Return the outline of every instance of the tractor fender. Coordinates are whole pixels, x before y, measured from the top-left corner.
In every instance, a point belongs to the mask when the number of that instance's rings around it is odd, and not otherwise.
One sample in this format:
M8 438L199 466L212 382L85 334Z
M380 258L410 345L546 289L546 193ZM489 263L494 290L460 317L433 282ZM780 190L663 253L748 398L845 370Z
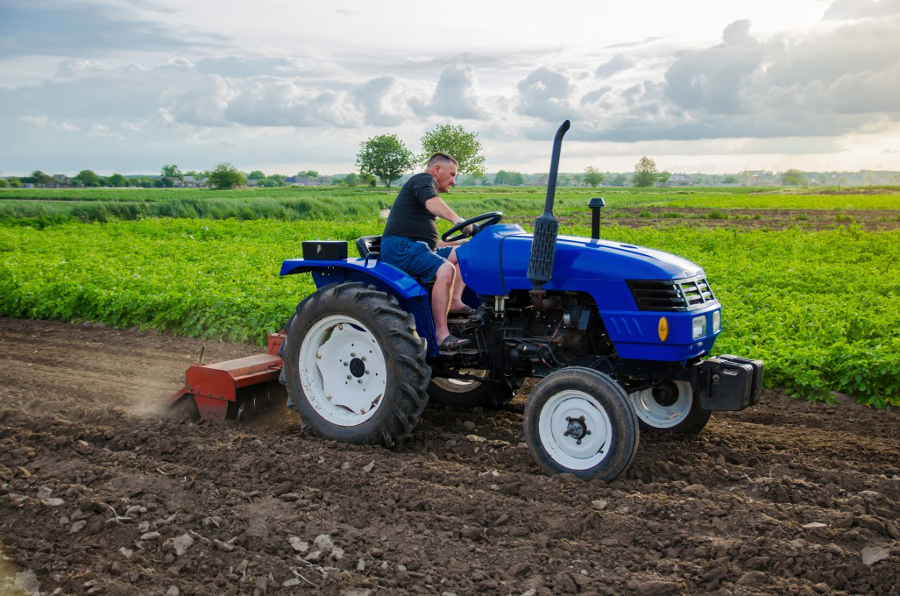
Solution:
M412 314L416 323L416 330L419 336L427 340L429 357L438 353L430 304L430 296L426 289L414 278L397 268L376 260L351 259L331 260L288 259L283 262L280 273L281 276L303 273L311 273L318 289L333 283L360 282L375 286L378 290L395 296L403 310Z

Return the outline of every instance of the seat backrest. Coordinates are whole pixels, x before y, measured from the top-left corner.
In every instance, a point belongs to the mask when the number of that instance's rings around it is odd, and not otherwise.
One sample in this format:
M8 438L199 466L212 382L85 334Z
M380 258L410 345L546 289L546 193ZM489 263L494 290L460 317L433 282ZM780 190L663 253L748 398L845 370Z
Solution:
M380 256L380 248L381 236L371 236L367 237L360 237L356 242L356 246L361 258L366 259L378 259Z

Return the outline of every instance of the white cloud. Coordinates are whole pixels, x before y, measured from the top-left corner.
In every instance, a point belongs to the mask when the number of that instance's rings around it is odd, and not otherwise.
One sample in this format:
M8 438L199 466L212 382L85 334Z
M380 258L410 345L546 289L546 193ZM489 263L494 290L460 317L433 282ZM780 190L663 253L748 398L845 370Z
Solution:
M442 72L432 100L429 106L429 111L435 115L463 119L481 119L485 115L479 104L476 88L476 78L474 68L448 67Z
M383 76L371 80L357 87L353 92L353 96L362 111L365 123L376 126L396 126L411 118L412 114L410 106L411 97L400 80L393 76Z
M359 126L363 124L362 113L351 95L347 91L319 90L289 80L260 78L254 81L240 91L237 96L228 103L224 116L226 121L253 126L331 126L344 127Z
M24 115L18 118L19 121L24 123L42 128L51 128L62 131L72 133L79 132L80 129L74 123L63 121L56 121L52 120L45 114L40 114L36 115Z
M595 74L599 77L604 78L609 77L617 73L631 68L634 64L634 60L624 54L619 53L603 64L596 68Z
M838 20L888 16L900 14L900 0L836 0L826 11L823 18Z
M517 111L523 115L532 116L547 121L563 120L572 113L572 109L570 97L571 85L568 77L564 74L546 67L539 67L518 83L519 101Z

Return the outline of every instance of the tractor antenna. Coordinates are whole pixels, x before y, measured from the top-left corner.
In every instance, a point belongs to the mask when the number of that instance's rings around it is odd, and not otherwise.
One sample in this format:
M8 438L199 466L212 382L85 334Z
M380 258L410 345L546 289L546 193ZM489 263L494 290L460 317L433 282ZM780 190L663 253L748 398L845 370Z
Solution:
M566 119L558 129L554 138L544 211L535 221L533 239L527 276L533 284L533 289L530 293L536 310L543 312L555 306L555 301L551 299L545 299L545 292L542 287L551 278L554 260L556 239L558 232L558 222L553 213L553 209L562 141L563 137L570 127L570 122Z

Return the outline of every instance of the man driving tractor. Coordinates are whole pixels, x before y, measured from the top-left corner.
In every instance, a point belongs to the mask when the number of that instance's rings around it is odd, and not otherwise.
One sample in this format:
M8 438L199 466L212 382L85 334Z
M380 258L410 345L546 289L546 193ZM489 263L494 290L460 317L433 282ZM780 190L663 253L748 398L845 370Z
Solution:
M450 335L447 322L448 312L465 316L472 314L473 310L462 302L461 297L465 286L462 280L456 255L456 243L440 242L436 222L437 216L447 220L455 225L463 221L441 198L438 193L447 193L455 183L459 163L447 153L436 153L427 161L425 172L414 175L403 185L394 202L387 219L380 246L380 259L419 279L423 285L434 280L431 301L437 342L441 352L467 346L471 341Z

